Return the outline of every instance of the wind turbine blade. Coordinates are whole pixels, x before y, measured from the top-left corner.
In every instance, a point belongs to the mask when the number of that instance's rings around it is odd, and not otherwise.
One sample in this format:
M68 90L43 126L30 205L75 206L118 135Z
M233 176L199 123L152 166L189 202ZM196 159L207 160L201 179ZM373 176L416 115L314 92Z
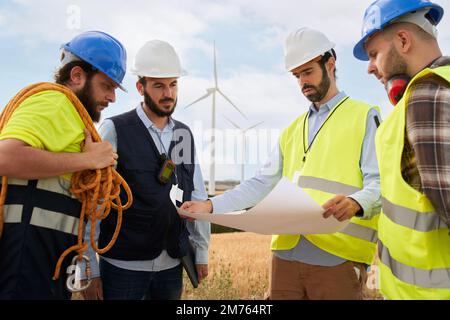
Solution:
M214 42L214 49L213 47L214 53L214 76L215 84L215 88L218 88L218 79L217 68L216 53L215 40Z
M222 114L222 116L236 128L241 130L242 128L237 125L237 124L227 117L226 116Z
M246 131L250 130L264 123L264 121L261 122L250 127L245 130Z
M190 107L198 102L199 102L209 97L213 92L208 92L208 93L191 103L184 108L186 109Z
M248 119L246 115L230 100L227 96L218 89L216 90L221 94L223 98L227 100L245 119Z

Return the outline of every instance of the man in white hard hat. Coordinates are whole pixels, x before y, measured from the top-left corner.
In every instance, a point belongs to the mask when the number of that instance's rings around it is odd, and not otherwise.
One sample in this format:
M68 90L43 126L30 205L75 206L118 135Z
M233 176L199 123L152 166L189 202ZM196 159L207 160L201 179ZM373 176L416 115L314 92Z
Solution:
M386 88L395 108L377 132L376 147L381 179L382 210L379 222L380 292L389 299L450 300L450 87L450 56L443 55L437 39L437 25L443 18L444 10L439 4L426 0L379 0L372 3L366 11L362 36L354 49L354 57L368 62L368 73L373 74Z
M175 207L188 200L206 200L207 196L202 175L195 153L193 135L187 126L171 117L176 108L178 92L178 78L185 74L181 67L179 58L173 47L165 41L153 40L148 42L138 51L131 72L138 76L136 87L143 100L136 109L104 121L99 129L102 139L110 142L119 155L117 170L129 184L134 198L133 205L123 213L122 229L114 246L100 258L100 276L84 294L86 299L120 299L177 300L181 298L183 264L179 260L184 261L191 248L195 250L195 259L192 263L197 274L199 282L208 275L208 249L210 234L210 224L206 222L183 220L179 216ZM117 216L114 212L100 224L99 246L104 247L110 240L114 232ZM94 276L98 276L98 270L94 269Z
M282 177L287 177L302 188L325 209L324 217L341 221L350 219L349 225L338 233L321 235L273 235L271 248L274 252L272 262L269 299L361 299L366 277L366 265L371 264L374 255L377 236L376 226L380 205L379 176L374 147L374 138L380 116L376 108L350 98L343 92L338 90L336 83L336 55L333 45L322 32L303 27L288 36L286 44L286 67L297 79L303 93L312 103L308 111L292 123L283 133L272 157L257 176L243 183L233 190L204 202L187 202L181 208L191 212L224 213L254 206L270 192Z

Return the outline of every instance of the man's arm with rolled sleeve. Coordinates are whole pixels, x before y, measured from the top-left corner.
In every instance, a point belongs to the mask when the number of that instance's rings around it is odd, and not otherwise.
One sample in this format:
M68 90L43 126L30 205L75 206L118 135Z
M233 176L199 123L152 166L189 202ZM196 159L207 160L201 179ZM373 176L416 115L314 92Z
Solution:
M443 222L450 228L450 150L449 146L450 126L450 86L438 76L434 76L415 83L411 89L412 93L409 100L406 123L407 127L407 137L413 150L416 163L413 167L416 167L420 178L420 186L411 185L417 190L424 193L430 201ZM404 175L410 176L412 173L404 173ZM410 185L412 183L407 180Z
M283 160L279 143L274 149L269 159L254 177L245 181L233 189L228 191L221 195L210 199L213 207L213 213L224 213L246 209L254 206L264 199L272 190L275 187L282 177Z
M366 126L366 132L364 138L360 162L360 166L363 177L363 189L349 196L351 198L358 202L362 209L362 218L369 219L380 212L381 208L380 178L375 146L375 135L379 124L381 120L381 116L376 109L371 109L368 114Z

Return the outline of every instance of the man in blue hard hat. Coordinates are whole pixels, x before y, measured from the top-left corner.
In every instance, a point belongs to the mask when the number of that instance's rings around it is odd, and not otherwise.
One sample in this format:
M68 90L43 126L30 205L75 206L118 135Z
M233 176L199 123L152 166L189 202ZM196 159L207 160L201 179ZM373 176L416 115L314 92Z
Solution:
M450 99L450 57L443 56L438 43L436 26L441 21L444 11L442 7L427 0L377 0L366 11L362 36L354 50L355 57L361 60L369 61L368 72L376 76L385 87L395 108L379 129L376 138L376 146L381 178L381 190L383 206L379 222L379 237L378 250L380 261L380 290L387 299L450 299Z
M77 243L77 238L81 203L73 198L69 190L71 174L75 172L90 169L100 169L116 164L117 156L109 142L94 143L74 105L65 94L48 84L48 89L31 95L20 104L0 133L0 176L8 176L8 186L4 209L4 227L0 242L0 299L67 299L71 296L65 288L65 280L63 276L56 280L51 280L58 258L63 251ZM115 89L120 87L126 71L126 52L121 43L109 35L101 32L94 31L80 34L62 47L61 66L55 75L56 83L64 86L72 91L84 106L94 122L98 122L102 110L115 101ZM63 261L62 269L64 274L71 259L67 258Z

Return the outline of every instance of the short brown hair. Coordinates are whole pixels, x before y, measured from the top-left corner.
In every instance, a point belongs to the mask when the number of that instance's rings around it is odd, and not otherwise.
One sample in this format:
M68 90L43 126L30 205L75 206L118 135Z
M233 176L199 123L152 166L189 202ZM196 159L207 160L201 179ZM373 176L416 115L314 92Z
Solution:
M331 51L326 52L318 62L323 72L326 72L326 68L325 65L328 61L329 59L333 57L336 61L337 59L337 55L334 49L329 50ZM337 78L337 68L335 67L334 72L334 76L336 80Z
M84 61L73 61L69 63L68 63L55 72L54 78L56 83L59 84L64 85L68 83L70 79L70 75L71 71L74 67L79 67L83 69L83 70L87 75L87 79L89 79L96 74L100 70L95 69L88 63Z
M145 87L147 82L146 77L139 77L138 81L137 82L141 84L141 85Z

